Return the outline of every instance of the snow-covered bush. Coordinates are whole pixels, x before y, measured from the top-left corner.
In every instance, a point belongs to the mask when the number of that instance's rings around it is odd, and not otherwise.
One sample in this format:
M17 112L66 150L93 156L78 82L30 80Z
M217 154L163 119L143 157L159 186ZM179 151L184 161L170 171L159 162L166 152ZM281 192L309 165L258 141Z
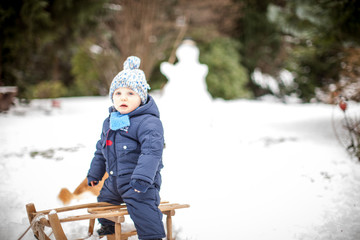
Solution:
M338 104L339 108L343 111L343 117L339 119L333 117L333 125L335 133L337 138L340 142L346 149L349 153L360 161L360 116L358 110L354 109L349 109L348 103L344 97L340 97Z

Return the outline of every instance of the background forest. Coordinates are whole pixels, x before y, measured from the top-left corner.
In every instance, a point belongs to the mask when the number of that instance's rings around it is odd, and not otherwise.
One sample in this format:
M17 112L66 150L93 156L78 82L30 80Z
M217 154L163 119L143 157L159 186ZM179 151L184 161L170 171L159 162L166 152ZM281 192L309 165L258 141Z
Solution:
M142 60L142 67L153 89L159 89L168 81L159 71L159 64L165 61L176 62L175 49L183 38L192 38L200 49L200 62L208 65L209 71L207 78L208 90L214 98L232 99L243 98L255 98L267 94L272 94L282 99L286 96L294 96L305 102L319 101L327 103L335 103L339 95L360 102L360 17L360 1L348 0L289 0L204 0L200 1L180 0L5 0L0 2L0 86L17 86L19 91L18 96L25 99L75 96L106 95L111 81L115 74L122 69L123 61L130 55L138 55ZM276 80L277 89L256 82L254 76L259 72ZM283 73L291 74L291 81L284 80Z

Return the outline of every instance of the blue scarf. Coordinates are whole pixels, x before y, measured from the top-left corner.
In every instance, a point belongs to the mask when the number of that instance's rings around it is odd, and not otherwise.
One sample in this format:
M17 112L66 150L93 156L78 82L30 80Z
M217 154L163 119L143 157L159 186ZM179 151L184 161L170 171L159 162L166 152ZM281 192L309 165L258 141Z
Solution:
M119 112L111 112L110 119L110 129L113 130L119 130L119 129L127 131L128 127L130 126L130 122L128 114L123 114L123 115Z

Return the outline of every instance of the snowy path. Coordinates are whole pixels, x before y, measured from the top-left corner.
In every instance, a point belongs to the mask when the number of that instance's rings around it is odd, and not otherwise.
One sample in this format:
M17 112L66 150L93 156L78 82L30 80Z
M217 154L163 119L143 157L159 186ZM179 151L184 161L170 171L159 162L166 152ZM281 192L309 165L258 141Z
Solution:
M161 194L163 199L181 203L189 203L191 208L178 211L174 219L178 239L195 239L199 240L218 239L275 240L358 240L360 235L360 165L351 159L335 139L331 126L332 106L317 104L287 104L241 100L228 102L217 100L199 115L168 111L170 106L157 97L165 128L167 146L164 152L163 184ZM108 98L104 97L62 99L62 108L48 115L36 108L42 103L35 101L32 109L27 109L24 117L12 114L0 115L0 198L1 204L0 227L0 239L16 239L28 226L25 209L25 203L34 202L39 209L62 206L56 197L62 186L73 190L85 176L92 157L102 122L107 113ZM85 233L86 222L65 227L74 234ZM94 196L79 202L97 201ZM24 239L34 239L30 233Z

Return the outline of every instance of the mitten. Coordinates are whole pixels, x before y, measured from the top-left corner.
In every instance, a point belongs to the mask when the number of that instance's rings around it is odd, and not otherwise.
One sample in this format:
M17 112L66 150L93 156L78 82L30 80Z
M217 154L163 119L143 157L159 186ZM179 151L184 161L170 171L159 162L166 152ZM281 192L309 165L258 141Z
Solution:
M137 179L132 179L130 182L130 186L134 189L135 189L143 193L145 193L147 191L151 184L145 181Z

